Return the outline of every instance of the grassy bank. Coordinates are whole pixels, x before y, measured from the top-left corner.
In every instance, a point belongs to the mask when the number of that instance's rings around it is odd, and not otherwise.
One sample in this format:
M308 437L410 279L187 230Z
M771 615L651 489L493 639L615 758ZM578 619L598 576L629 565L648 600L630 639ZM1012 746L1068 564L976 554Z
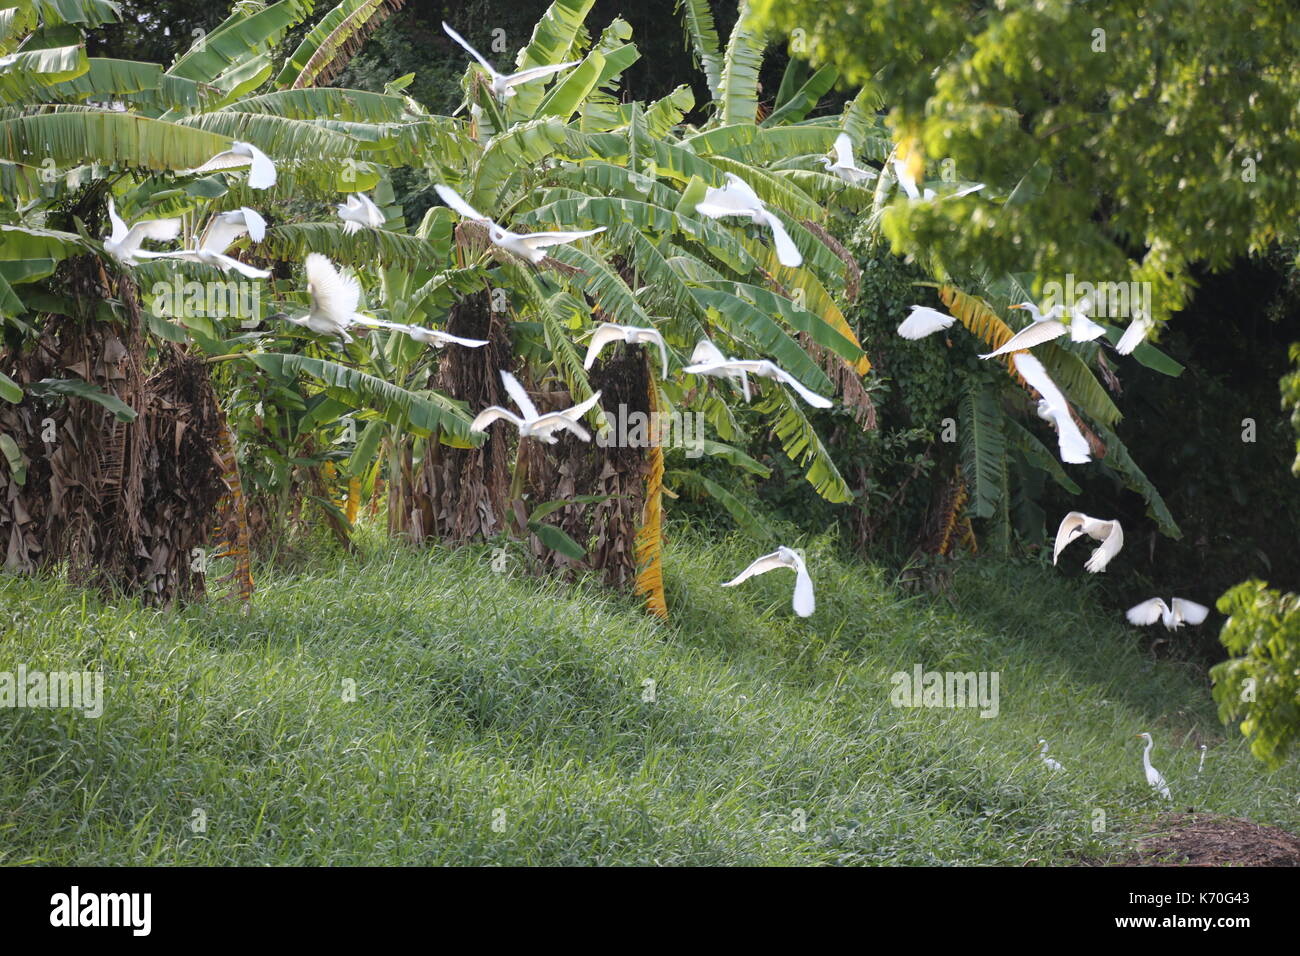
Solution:
M371 539L352 557L321 555L296 572L263 572L251 614L221 600L175 612L109 604L58 584L0 576L0 670L105 670L106 708L98 720L54 709L0 710L0 862L73 864L890 863L1063 863L1120 852L1145 819L1166 808L1144 783L1137 731L1150 730L1177 809L1194 807L1300 830L1300 769L1263 773L1236 736L1217 724L1203 678L1185 664L1151 661L1118 615L1097 615L1081 585L1050 571L980 562L958 568L951 597L908 596L881 570L838 560L825 540L808 548L820 606L808 621L790 614L791 574L771 573L730 591L716 587L758 553L741 538L710 544L679 537L666 556L672 624L650 621L632 601L603 590L492 570L487 548L419 553ZM892 707L890 675L918 664L927 670L999 672L999 716L983 720L976 710ZM1044 736L1066 771L1048 772L1034 750ZM1204 775L1195 775L1200 741L1211 744Z

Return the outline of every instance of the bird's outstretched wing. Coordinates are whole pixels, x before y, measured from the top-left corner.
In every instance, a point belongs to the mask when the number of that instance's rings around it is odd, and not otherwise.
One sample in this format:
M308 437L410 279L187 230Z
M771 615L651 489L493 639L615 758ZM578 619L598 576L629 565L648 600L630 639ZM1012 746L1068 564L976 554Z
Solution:
M699 341L692 353L690 363L691 365L714 364L723 363L727 361L726 357L716 345L706 338Z
M918 200L922 197L915 180L907 169L907 165L903 160L893 159L892 166L895 176L899 184L909 199Z
M739 584L751 577L779 568L795 568L783 558L780 550L763 556L757 559L743 571L733 579L722 584L723 587L731 587Z
M523 234L519 235L520 241L527 247L531 249L545 248L574 241L604 232L607 227L601 227L590 230L562 232L558 231Z
M668 358L666 346L661 333L656 329L644 328L637 331L634 336L635 341L644 344L656 344L661 354L662 368L662 378L668 378Z
M1071 340L1075 342L1091 341L1105 335L1107 329L1080 312L1076 311L1073 316L1069 328Z
M487 220L487 218L473 208L454 190L443 184L435 184L434 188L437 194L447 206L463 217L473 220Z
M836 158L836 165L847 168L855 167L853 152L853 146L851 138L847 133L841 132L835 140L834 147Z
M807 404L817 408L829 408L834 404L830 399L813 392L805 386L790 373L781 368L774 363L768 363L773 373L771 377L792 388L802 397Z
M557 413L563 416L572 422L577 422L597 403L601 395L601 391L599 389L587 399L579 404L563 410Z
M563 412L552 412L541 416L531 423L532 433L549 438L556 430L568 430L581 440L588 443L591 439L591 435L581 424L570 418Z
M1067 326L1058 319L1048 319L1041 321L1036 321L1013 335L1008 341L994 351L980 355L980 359L988 359L1009 353L1029 349L1067 334Z
M1168 609L1162 599L1158 597L1154 597L1138 604L1127 610L1126 617L1129 622L1136 626L1148 626L1157 622Z
M1116 556L1123 546L1124 538L1122 528L1118 520L1101 523L1110 527L1099 547L1094 550L1085 564L1085 569L1092 573L1102 573L1111 560ZM1097 537L1095 531L1090 531L1093 537Z
M794 558L796 577L792 606L797 615L804 617L811 616L815 609L815 599L813 583L805 564L796 551Z
M1023 377L1040 395L1045 402L1058 434L1058 447L1061 460L1067 463L1083 463L1091 460L1090 447L1072 416L1064 395L1052 380L1039 360L1024 351L1012 355L1012 361Z
M442 27L447 34L473 57L494 78L500 75L482 55L476 50L456 31L443 20Z
M218 214L210 220L199 241L199 248L218 253L224 253L226 249L244 234L248 234L253 241L259 242L265 237L266 221L254 210L243 207L237 211Z
M128 232L128 228L124 220L118 215L113 198L109 196L107 202L107 208L111 229L109 240L115 242L120 243L126 236Z
M783 266L794 268L801 266L803 261L802 255L783 223L775 214L763 208L762 213L765 222L771 230L778 259Z
M546 65L529 68L502 77L501 84L509 88L577 66L580 61L572 61L554 65Z
M917 340L938 331L949 328L956 320L953 316L942 313L935 309L913 304L911 314L897 327L897 332L901 337L911 340Z
M524 423L524 419L512 412L499 406L489 406L481 411L470 424L470 431L475 432L483 432L494 422L501 419L509 421L517 427L521 427Z
M1090 519L1081 512L1072 511L1063 518L1058 528L1054 543L1053 564L1055 565L1062 550L1082 533L1084 523Z
M125 238L121 240L123 249L128 252L136 251L144 240L168 241L176 239L179 235L181 230L181 220L177 218L144 220L136 223L128 229Z
M591 369L596 358L606 345L622 340L624 336L623 327L612 323L604 323L597 328L590 341L584 362L584 369Z
M313 311L323 313L343 326L353 321L360 298L360 287L355 278L342 276L326 256L318 253L311 253L306 257L305 268Z
M274 186L277 180L277 175L274 162L261 150L250 143L238 143L234 146L247 149L251 156L251 166L247 181L249 188L262 190Z
M488 340L480 340L453 335L439 330L427 329L419 329L416 331L424 335L419 337L435 340L440 344L451 343L471 348L478 348L490 344Z
M211 253L215 257L220 268L237 271L249 278L268 278L272 273L268 270L260 269L229 256L218 253Z
M1146 338L1154 324L1152 320L1143 313L1137 313L1117 343L1115 349L1121 355L1131 354Z
M696 213L713 218L735 215L751 215L762 206L747 185L744 190L735 187L735 182L723 187L709 187L706 191L705 197L696 204Z
M1209 608L1189 600L1178 598L1172 598L1172 611L1176 619L1191 625L1199 625L1205 621L1209 612Z
M526 391L514 376L505 370L500 370L500 377L507 392L520 410L526 420L531 421L539 417L537 409L529 397Z

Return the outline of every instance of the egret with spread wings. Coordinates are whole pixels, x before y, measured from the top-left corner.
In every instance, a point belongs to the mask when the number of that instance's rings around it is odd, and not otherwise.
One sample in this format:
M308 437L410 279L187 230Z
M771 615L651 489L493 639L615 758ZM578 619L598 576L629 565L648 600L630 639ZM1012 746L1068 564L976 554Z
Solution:
M815 600L813 584L803 559L795 550L781 545L777 551L759 558L732 580L724 583L722 587L733 587L753 576L777 569L784 568L795 571L796 575L792 606L796 614L802 617L809 617L815 611Z

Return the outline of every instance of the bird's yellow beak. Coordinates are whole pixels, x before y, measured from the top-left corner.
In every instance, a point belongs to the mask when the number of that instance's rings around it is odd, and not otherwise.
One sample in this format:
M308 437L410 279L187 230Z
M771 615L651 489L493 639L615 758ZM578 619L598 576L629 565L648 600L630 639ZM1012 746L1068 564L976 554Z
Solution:
M1024 308L1024 306L1019 304L1009 305L1009 309L1015 310L1019 310Z

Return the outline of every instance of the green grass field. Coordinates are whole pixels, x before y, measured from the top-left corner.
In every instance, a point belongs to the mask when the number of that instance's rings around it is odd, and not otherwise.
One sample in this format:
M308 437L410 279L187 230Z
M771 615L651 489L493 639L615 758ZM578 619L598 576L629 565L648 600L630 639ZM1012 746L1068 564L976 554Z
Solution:
M647 619L634 601L599 588L492 571L488 548L417 552L370 537L353 557L318 555L294 572L263 570L251 614L223 600L173 611L109 604L59 584L0 576L1 670L105 670L107 704L99 720L56 709L0 709L0 862L8 864L920 864L1060 864L1121 854L1139 825L1167 807L1144 784L1137 731L1155 733L1153 761L1170 781L1174 803L1300 830L1300 773L1294 764L1270 775L1251 759L1238 735L1217 723L1203 678L1189 664L1150 661L1118 614L1099 619L1083 586L1048 570L981 560L958 567L952 605L941 596L906 596L882 570L838 560L825 539L808 548L820 606L806 622L790 614L791 574L772 573L730 590L717 587L758 553L741 538L709 544L679 536L666 556L672 624ZM1000 672L1000 714L891 706L891 673L926 670ZM1034 750L1040 735L1067 769L1049 773ZM1195 775L1201 741L1211 744L1204 775Z

